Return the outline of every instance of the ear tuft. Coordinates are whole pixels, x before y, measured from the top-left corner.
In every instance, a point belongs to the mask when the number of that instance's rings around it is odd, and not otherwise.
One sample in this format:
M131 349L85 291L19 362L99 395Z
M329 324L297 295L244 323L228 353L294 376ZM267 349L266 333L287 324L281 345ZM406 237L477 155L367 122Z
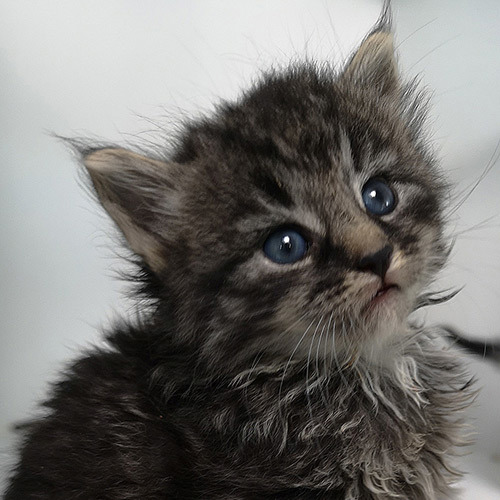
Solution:
M83 162L85 166L91 173L107 175L116 172L122 175L130 174L135 171L138 174L142 173L146 175L150 174L163 176L167 171L169 167L167 163L144 156L122 148L117 148L108 147L88 150L83 154Z
M134 154L125 150L112 148L106 148L104 149L91 150L84 153L83 160L85 166L89 172L102 173L116 169L119 165L125 161L128 161L128 155Z
M351 81L352 83L376 89L382 95L391 94L396 93L400 86L399 73L395 56L393 36L391 32L387 31L388 27L388 21L384 20L382 25L370 34L364 40L347 65L343 76Z
M372 33L378 31L384 31L390 33L393 31L392 11L391 4L391 0L384 0L384 1L381 13L378 19L376 24L372 30Z

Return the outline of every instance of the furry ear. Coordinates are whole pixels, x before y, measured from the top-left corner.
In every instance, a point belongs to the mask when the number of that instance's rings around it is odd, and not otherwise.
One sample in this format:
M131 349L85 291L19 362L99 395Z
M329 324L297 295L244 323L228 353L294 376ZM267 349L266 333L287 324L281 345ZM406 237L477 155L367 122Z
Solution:
M83 162L89 174L100 202L121 230L133 251L142 257L148 266L155 271L159 271L166 265L162 250L162 229L171 210L170 196L175 199L176 191L172 174L177 165L162 162L122 149L105 148L91 151L83 154Z
M388 3L375 29L367 36L358 49L353 55L347 65L344 71L343 76L353 82L353 83L377 89L381 95L392 94L398 90L400 85L399 73L395 56L393 37L390 27L390 15Z

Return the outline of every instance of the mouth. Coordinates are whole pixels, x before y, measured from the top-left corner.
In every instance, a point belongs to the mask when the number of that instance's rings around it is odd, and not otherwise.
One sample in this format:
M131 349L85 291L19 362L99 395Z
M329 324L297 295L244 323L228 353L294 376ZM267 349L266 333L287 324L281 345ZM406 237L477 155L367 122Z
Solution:
M392 290L399 289L399 286L394 284L389 284L391 285L385 285L383 286L378 290L373 298L375 299L376 298L381 297L388 293Z
M379 288L371 299L368 305L368 308L371 309L386 302L393 296L400 291L400 287L395 284L385 284Z

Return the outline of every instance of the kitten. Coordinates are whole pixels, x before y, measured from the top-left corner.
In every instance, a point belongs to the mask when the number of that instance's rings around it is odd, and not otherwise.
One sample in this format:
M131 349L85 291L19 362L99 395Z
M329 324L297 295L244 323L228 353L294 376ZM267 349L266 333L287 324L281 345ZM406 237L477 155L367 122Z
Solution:
M462 444L462 411L471 398L470 380L437 331L413 326L407 316L425 301L425 289L446 261L447 243L443 235L443 208L447 190L422 134L425 99L413 83L403 83L398 73L387 13L338 74L328 67L305 64L269 74L235 104L222 104L214 116L188 125L171 158L148 157L119 148L80 148L81 157L99 199L139 259L142 293L148 299L138 322L118 324L108 336L109 349L96 349L75 362L53 390L45 417L30 426L5 499L328 499L434 499L452 494L452 483L460 476L451 463L454 447Z

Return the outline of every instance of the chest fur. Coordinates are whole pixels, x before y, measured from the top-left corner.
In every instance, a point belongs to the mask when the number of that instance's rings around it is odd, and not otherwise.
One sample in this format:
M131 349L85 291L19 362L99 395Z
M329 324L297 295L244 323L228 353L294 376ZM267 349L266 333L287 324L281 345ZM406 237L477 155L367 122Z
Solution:
M299 375L285 380L277 376L254 380L213 395L198 426L208 458L200 467L216 481L230 483L232 489L267 495L275 492L296 490L313 492L311 498L385 498L397 495L415 499L434 499L439 494L448 493L455 474L450 463L451 450L458 444L462 425L458 415L468 394L461 377L448 366L435 367L436 373L420 374L418 380L407 380L407 385L398 385L393 379L381 377L369 379L359 372L354 371L340 375L305 379ZM446 369L440 377L431 379Z

